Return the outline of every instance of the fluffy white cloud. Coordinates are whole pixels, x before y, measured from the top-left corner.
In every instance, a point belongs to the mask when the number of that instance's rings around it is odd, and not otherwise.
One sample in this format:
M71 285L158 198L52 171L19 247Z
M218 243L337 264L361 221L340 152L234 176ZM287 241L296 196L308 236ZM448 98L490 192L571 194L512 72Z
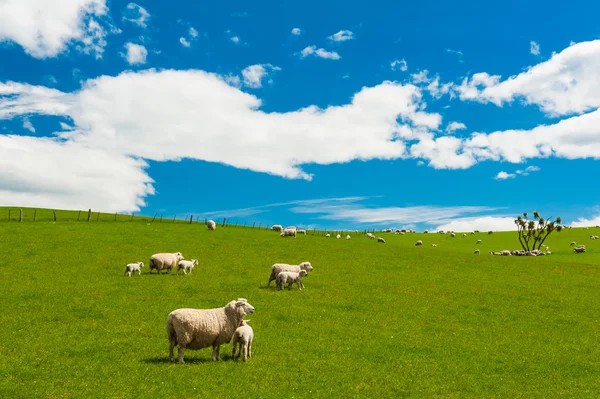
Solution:
M536 172L541 170L539 167L535 166L529 166L524 170L517 170L515 173L515 174L524 176L528 176L531 172Z
M531 41L530 44L530 53L537 56L538 55L540 54L540 48L539 44L534 41Z
M504 171L502 171L498 173L495 178L497 180L505 180L510 178L514 178L517 176L514 174L508 173Z
M84 52L94 54L100 58L105 43L104 39L105 31L93 17L101 17L107 13L106 0L62 0L59 5L52 1L40 0L1 0L0 5L0 41L10 41L19 44L30 55L37 58L55 57L66 49L68 44L72 42L79 43L79 49Z
M407 71L408 68L407 63L404 58L403 60L395 60L390 63L390 66L393 71L399 70L405 72L403 71Z
M238 44L240 42L240 38L238 36L234 36L229 39L236 44Z
M600 225L600 215L591 219L581 218L577 219L577 220L572 222L571 225L573 227L585 227L596 226Z
M411 75L412 82L415 84L425 83L429 83L431 80L428 76L429 71L427 70L422 70L421 72L415 73Z
M483 217L478 217L458 218L447 223L437 226L436 230L463 232L470 232L475 230L484 231L510 231L517 230L517 228L512 217L505 217L485 216Z
M303 31L299 28L293 28L291 32L294 35L300 35L302 32Z
M333 51L330 52L325 50L322 48L318 48L314 45L305 48L301 51L300 56L302 58L309 56L314 56L322 58L327 59L337 60L341 58L337 52Z
M146 63L146 58L148 53L146 47L132 43L126 43L125 48L127 53L123 54L124 57L130 65L141 64Z
M191 45L191 44L186 38L182 37L180 37L179 42L185 47L190 47Z
M145 28L147 27L147 20L151 17L147 10L137 4L133 3L129 3L126 8L124 12L123 20L128 21L140 27Z
M427 71L424 71L426 75L422 76L418 76L416 80L422 79L426 79L422 81L426 83L426 82L430 81L426 88L430 95L436 99L440 98L444 95L449 94L451 99L455 97L455 93L452 90L454 83L452 82L448 82L440 85L440 80L439 76L436 76L435 79L431 80L427 77ZM413 82L419 83L421 82L416 82L413 78Z
M23 124L23 128L30 131L30 132L35 133L36 131L35 127L33 125L29 119L25 118Z
M472 100L485 103L490 102L500 106L520 97L525 104L536 104L546 113L552 116L558 116L586 112L600 107L600 81L597 74L600 69L600 40L575 44L554 55L548 60L538 64L519 74L502 81L500 76L488 74L484 72L475 74L469 78L465 78L461 85L455 88L462 100Z
M193 38L194 38L198 37L199 33L198 32L195 28L191 27L189 29L189 35Z
M3 205L77 209L96 209L108 212L119 211L137 211L145 205L144 198L154 193L151 178L145 173L146 163L120 154L112 154L99 149L94 149L72 142L62 142L56 139L7 135L0 135L0 168L3 172L0 176L0 195Z
M466 125L464 123L453 121L454 122L449 123L446 128L446 132L449 134L451 134L458 130L461 130L466 129Z
M328 37L329 40L338 42L350 40L354 38L353 33L352 31L346 30L342 30Z
M269 73L273 71L279 71L282 69L274 65L269 64L255 64L257 65L252 65L246 68L242 71L243 81L245 86L252 88L258 88L262 87L262 83L263 79L268 77ZM268 83L272 83L272 79L269 78Z

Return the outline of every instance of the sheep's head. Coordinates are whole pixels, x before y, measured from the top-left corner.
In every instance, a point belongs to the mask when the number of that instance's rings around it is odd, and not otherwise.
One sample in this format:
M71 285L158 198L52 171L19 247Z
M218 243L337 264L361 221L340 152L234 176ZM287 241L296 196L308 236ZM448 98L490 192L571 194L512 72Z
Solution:
M300 264L300 267L302 270L311 271L313 270L312 264L311 266L310 262L304 262Z
M249 304L245 298L238 298L235 304L236 309L241 310L243 315L250 313L254 313L255 309L252 305Z
M192 262L192 267L198 265L198 261L197 259L193 259Z
M178 259L178 261L183 260L184 258L181 252L179 252L175 253L175 254Z
M306 270L302 270L299 272L299 276L302 277L307 276L307 274L308 274Z
M241 326L245 326L249 324L247 324L250 320L251 319L246 320L242 319L240 322L240 326L239 324L240 328Z
M140 267L140 268L144 267L144 263L142 262L138 262L138 263Z

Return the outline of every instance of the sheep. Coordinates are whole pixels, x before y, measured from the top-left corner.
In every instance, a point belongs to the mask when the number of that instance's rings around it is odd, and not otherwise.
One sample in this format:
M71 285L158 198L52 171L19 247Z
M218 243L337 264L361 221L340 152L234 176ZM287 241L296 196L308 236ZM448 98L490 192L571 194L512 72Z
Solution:
M233 300L223 307L211 309L201 309L183 308L174 310L168 315L166 328L169 342L169 358L172 363L174 359L174 348L178 345L178 363L184 363L184 353L185 349L197 350L212 346L212 361L220 361L220 346L231 341L234 332L245 315L255 311L254 307L244 298L238 298L237 300Z
M181 260L178 262L178 266L176 274L178 275L179 271L182 269L185 275L189 271L190 275L195 266L199 264L197 259L192 259L191 261L189 260Z
M477 240L476 244L481 244L482 242L482 240L480 239L478 240Z
M348 234L346 237L346 240L350 240L351 238L350 234L349 236Z
M271 228L271 230L281 232L283 230L283 226L281 225L273 225Z
M213 231L216 230L216 224L213 220L209 220L208 219L207 224L208 229Z
M340 233L339 235L338 233L336 236L336 239L340 239L341 237Z
M450 234L453 239L455 237L455 233L452 233Z
M575 240L574 242L573 240L570 244L570 246L575 246L576 244Z
M478 249L477 248L474 252L474 254L480 254L480 250Z
M587 250L586 249L585 245L580 245L576 247L575 246L574 251L576 253L583 253Z
M592 235L590 238L593 240L599 239L600 237L596 235Z
M376 237L371 233L370 232L365 235L370 239L374 239Z
M430 245L433 247L437 247L437 244L433 243Z
M381 237L377 237L377 243L386 243L384 239Z
M242 357L244 362L251 357L251 348L254 337L253 329L247 323L251 320L241 320L240 325L235 331L232 338L233 349L232 350L232 357L235 361L236 357L236 347L239 343L239 348L237 358L243 353Z
M424 243L420 240L418 240L417 242L416 240L415 246L422 246L423 244Z
M488 231L488 235L489 235L493 234L493 231Z
M183 255L179 252L174 253L158 253L151 256L149 264L149 274L155 268L160 275L162 269L167 269L168 274L174 266L175 267L178 263L180 261L184 259Z
M301 234L305 235L307 234L306 230L297 230L297 234Z
M503 256L509 256L511 255L511 251L507 250L504 250L499 253Z
M286 229L290 229L297 230L297 227L295 226L289 226L284 229L284 230Z
M330 238L330 234L328 233L324 236L328 238L329 236Z
M282 272L286 271L299 273L302 269L308 272L314 270L310 262L303 262L298 265L292 265L280 263L276 263L272 265L271 269L271 273L267 284L267 288L270 284L270 282L276 280L277 276Z
M426 234L430 232L428 230L423 230L425 231L422 233Z
M283 289L284 284L288 284L288 290L291 290L293 283L296 283L301 291L304 287L301 278L307 275L307 270L301 270L298 272L283 271L277 275L276 281L279 291Z
M467 237L467 234L465 233L464 232L463 237Z
M437 233L442 234L446 234L446 232L442 230L441 230Z
M141 275L141 268L145 266L143 262L138 262L136 263L130 263L126 265L126 268L124 274L128 274L130 278L133 272L134 275L135 271L138 271L138 275Z
M292 236L296 239L297 231L296 229L289 229L287 228L283 230L280 235L281 237Z

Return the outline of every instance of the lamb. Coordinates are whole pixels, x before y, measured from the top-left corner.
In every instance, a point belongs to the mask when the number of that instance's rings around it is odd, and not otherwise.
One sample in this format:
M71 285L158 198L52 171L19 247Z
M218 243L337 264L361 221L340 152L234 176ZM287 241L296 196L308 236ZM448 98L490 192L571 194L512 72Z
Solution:
M296 238L297 232L296 228L292 229L287 228L283 230L280 235L281 237L292 236L295 238Z
M281 232L283 230L283 226L281 225L273 225L271 228L271 230Z
M600 237L596 235L592 235L590 238L593 240L599 239Z
M328 233L324 236L328 238L329 236L330 238L330 234Z
M175 253L158 253L151 256L149 264L149 274L155 268L160 275L162 269L167 269L168 274L174 266L175 267L180 261L184 259L183 255L179 252Z
M237 356L239 358L241 353L244 361L251 357L251 349L252 343L254 336L253 329L247 323L251 320L241 320L240 325L235 331L232 338L233 347L232 352L232 357L235 361L236 357L236 347L239 343L239 348Z
M415 244L415 246L422 246L423 244L424 243L420 240L418 240Z
M346 237L346 240L350 240L351 238L350 234L349 236L348 234Z
M208 219L207 224L208 229L213 231L216 230L216 224L213 220L209 220Z
M340 239L341 237L340 233L339 235L338 233L336 236L336 239Z
M277 286L279 287L279 291L283 289L284 284L288 284L288 289L291 290L293 283L296 283L301 291L304 287L301 278L307 275L307 270L300 270L300 272L294 272L284 271L278 274L276 280Z
M480 250L478 249L477 248L474 252L474 254L480 254Z
M184 274L187 274L187 272L191 273L194 267L198 264L198 260L193 258L190 262L190 260L182 260L178 262L178 266L176 274L178 275L179 271L183 270Z
M377 237L377 242L380 243L386 243L386 241L381 237Z
M374 239L376 237L371 233L370 232L365 235L370 239Z
M303 262L298 265L292 265L280 263L276 263L272 265L271 269L271 273L267 284L267 288L269 286L271 281L276 280L277 276L282 272L286 271L299 273L301 270L305 270L307 272L314 270L310 262Z
M128 274L130 278L133 272L134 275L135 271L137 271L139 276L140 274L141 276L141 268L145 266L143 262L138 262L136 263L130 263L126 265L126 268L124 274Z
M476 244L481 244L482 242L482 240L480 239L478 240L477 240Z
M174 348L178 345L178 363L184 363L184 353L185 349L197 350L212 346L212 361L220 360L220 346L231 341L234 332L245 315L255 311L254 307L244 298L239 298L230 302L222 308L204 309L183 308L172 311L168 316L166 328L169 341L169 360L174 361Z

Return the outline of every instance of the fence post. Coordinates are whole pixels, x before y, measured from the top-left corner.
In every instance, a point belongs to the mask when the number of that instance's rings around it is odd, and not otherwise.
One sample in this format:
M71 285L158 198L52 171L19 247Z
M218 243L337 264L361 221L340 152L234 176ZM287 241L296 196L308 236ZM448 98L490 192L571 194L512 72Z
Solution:
M88 211L88 214L87 221L90 222L91 216L91 207Z
M247 222L245 220L244 225L244 229L246 226Z
M37 209L34 209L34 216L33 220L36 221L36 217Z
M175 214L173 219L173 223L175 223L176 214Z
M132 222L134 217L134 213L132 213L130 221Z
M11 217L11 211L9 207L8 212L8 220L10 223Z
M191 215L190 218L190 224L192 224L193 220L193 215Z
M161 214L160 221L158 222L162 223L163 215L164 214Z
M116 222L117 216L117 212L115 212L114 221L115 222Z
M253 222L253 225L252 227L254 230L255 226L255 222Z
M80 216L81 212L79 209L77 221L81 220L80 219Z
M222 227L224 227L226 223L226 219L224 216Z
M259 223L259 228L258 226L259 230L261 226L261 223Z
M57 221L56 212L57 211L53 211L54 218L54 222L56 222Z
M200 223L199 222L199 214L197 217L196 224Z
M20 209L20 222L23 222L23 211L24 210Z
M98 212L97 215L97 221L96 219L97 223L99 220L100 212Z
M153 223L157 215L157 212L156 212L153 218L151 223Z

